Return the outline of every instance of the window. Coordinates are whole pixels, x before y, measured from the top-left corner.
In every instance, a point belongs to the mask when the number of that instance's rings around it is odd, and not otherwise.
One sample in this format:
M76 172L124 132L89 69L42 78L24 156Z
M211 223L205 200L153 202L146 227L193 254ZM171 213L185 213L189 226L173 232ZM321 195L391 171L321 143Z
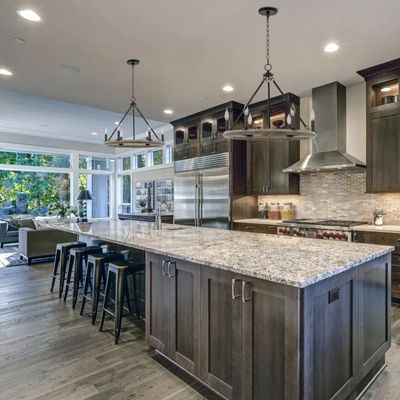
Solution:
M63 154L41 153L29 153L13 151L2 151L0 154L0 164L17 165L43 167L70 168L70 155Z
M130 170L131 168L131 158L130 156L128 157L123 157L122 160L122 170Z
M150 165L154 165L153 166L157 165L161 165L163 162L163 150L161 149L157 150L155 150L150 152Z
M57 173L9 170L0 170L0 193L3 198L0 210L0 219L15 214L30 214L36 216L43 216L48 214L49 206L57 202L70 205L70 177L68 173Z
M171 145L167 145L166 148L166 163L172 163L174 161L174 157L173 146Z
M87 201L87 218L108 218L110 215L110 176L102 174L79 174L79 178L80 186L90 191L92 198L92 200ZM80 215L82 211L82 203L79 208L80 208Z
M146 158L145 153L142 153L135 156L136 162L135 168L142 168L146 166Z
M131 211L131 176L129 175L119 175L118 179L119 183L119 189L118 201L119 203L118 208L118 212L126 213L130 213Z
M79 169L89 170L93 170L112 171L113 169L113 162L114 160L108 158L91 156L84 155L80 155L79 158Z

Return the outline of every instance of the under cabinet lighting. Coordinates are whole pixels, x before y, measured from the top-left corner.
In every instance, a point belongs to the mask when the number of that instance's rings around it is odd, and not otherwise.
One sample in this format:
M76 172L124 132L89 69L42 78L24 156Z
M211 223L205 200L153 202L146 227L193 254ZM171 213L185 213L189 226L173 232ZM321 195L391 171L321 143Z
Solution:
M41 17L34 11L30 9L22 9L24 10L19 10L18 9L17 14L23 18L32 22L37 22L41 21Z
M387 92L391 91L391 88L389 87L383 87L381 90L381 92Z

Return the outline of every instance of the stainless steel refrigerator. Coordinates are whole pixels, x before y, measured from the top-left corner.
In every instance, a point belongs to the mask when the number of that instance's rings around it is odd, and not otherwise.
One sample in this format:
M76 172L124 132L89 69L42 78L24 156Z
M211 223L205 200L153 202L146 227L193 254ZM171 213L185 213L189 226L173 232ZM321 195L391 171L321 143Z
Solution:
M230 202L229 189L229 152L219 154L183 160L175 162L174 190L174 222L177 224L216 228L229 229Z

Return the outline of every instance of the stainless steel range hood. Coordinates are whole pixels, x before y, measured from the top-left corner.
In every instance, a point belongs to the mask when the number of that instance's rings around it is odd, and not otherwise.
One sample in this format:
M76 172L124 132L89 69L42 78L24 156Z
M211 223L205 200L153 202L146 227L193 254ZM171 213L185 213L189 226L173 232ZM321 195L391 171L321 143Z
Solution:
M332 83L312 89L312 104L315 115L315 131L317 132L316 145L320 150L310 154L298 162L285 169L284 172L290 172L301 173L336 170L356 170L360 168L365 168L366 164L346 152L346 88L338 82L332 82Z

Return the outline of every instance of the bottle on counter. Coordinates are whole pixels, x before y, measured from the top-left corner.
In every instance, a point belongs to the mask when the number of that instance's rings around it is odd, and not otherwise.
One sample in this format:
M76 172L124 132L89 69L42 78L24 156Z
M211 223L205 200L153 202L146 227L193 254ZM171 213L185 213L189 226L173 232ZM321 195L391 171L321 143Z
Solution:
M279 203L271 203L269 209L268 214L268 218L271 220L280 220L281 218L281 209Z
M288 221L292 220L296 218L296 210L294 204L290 202L286 202L288 203L284 203L281 212L281 216L282 220L287 221Z
M258 218L266 219L266 215L265 204L261 202L258 205Z

